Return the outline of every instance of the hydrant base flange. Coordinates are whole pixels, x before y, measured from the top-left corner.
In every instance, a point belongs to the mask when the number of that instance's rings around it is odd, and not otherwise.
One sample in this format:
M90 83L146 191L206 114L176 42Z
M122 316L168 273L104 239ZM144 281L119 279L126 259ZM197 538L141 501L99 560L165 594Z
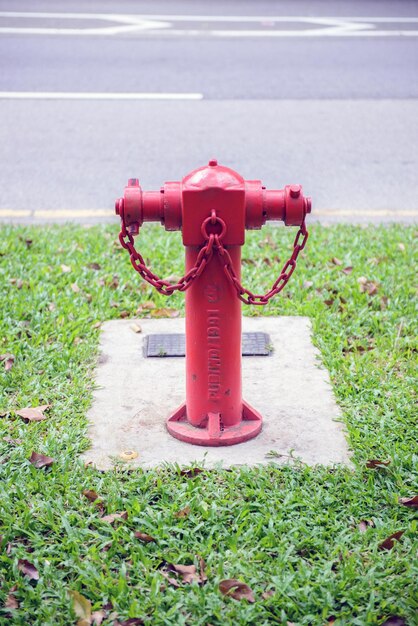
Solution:
M209 413L205 427L195 427L188 422L185 403L180 406L167 420L166 424L168 432L175 438L185 442L203 446L210 446L215 447L232 445L245 442L257 436L260 432L262 428L262 416L253 408L247 402L243 401L242 406L242 420L236 425L227 427L223 427L220 413Z

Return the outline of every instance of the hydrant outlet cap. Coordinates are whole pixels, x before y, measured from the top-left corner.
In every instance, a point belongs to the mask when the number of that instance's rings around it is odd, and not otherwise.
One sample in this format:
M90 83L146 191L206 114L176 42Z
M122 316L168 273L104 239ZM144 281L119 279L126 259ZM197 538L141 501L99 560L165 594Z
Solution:
M216 159L211 159L208 164L209 166L214 167L218 165L218 163Z

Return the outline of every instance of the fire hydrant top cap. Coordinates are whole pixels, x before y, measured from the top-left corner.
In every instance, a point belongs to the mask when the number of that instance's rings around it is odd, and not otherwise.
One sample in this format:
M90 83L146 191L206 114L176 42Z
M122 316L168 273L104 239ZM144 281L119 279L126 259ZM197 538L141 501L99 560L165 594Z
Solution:
M209 160L209 161L208 165L213 167L218 165L217 159L213 159Z

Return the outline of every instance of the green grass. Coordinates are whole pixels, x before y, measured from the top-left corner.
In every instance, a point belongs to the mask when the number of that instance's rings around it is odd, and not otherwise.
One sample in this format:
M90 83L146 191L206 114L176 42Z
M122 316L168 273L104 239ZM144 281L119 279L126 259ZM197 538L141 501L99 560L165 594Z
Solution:
M349 226L331 228L313 227L306 251L283 296L275 298L266 310L244 308L244 314L307 315L312 319L315 341L330 372L338 402L342 406L355 468L307 467L301 463L222 471L207 471L189 479L171 465L155 471L130 471L122 464L106 474L83 465L78 455L87 448L86 412L91 402L92 377L100 331L96 322L134 314L140 304L151 299L158 306L183 310L183 295L174 295L168 301L139 280L131 267L126 252L115 244L118 227L2 228L0 247L0 352L15 355L14 367L7 372L0 363L0 625L55 626L77 623L68 592L79 591L97 611L110 603L104 625L137 617L152 625L210 625L270 624L325 625L367 625L382 624L391 615L400 615L409 626L418 625L417 517L415 510L399 505L398 498L418 493L417 406L416 232L412 227L364 228ZM277 228L249 234L244 254L244 279L251 287L268 287L276 275L275 258L288 255L294 231ZM183 272L180 236L147 226L140 240L157 273L166 276ZM196 564L199 556L206 561L207 584L172 587L158 569L165 563ZM237 578L251 586L256 600L254 604L222 596L217 585L225 578ZM82 495L84 489L93 489L99 494L105 514L127 510L128 518L112 525L101 520L101 510ZM45 422L26 423L14 413L15 409L51 403ZM32 450L52 456L56 461L50 469L35 469L28 460ZM27 559L38 568L40 579L32 582L18 570L18 559ZM398 529L406 532L392 550L380 551L377 545ZM375 295L361 292L358 280L362 276L378 286ZM367 459L392 460L389 466L374 470L365 468ZM151 534L157 542L145 544L134 538L135 530ZM13 586L19 609L3 607ZM361 533L357 524L362 520L373 520L374 526ZM175 513L189 505L191 514L180 519ZM17 444L7 442L4 437L22 440ZM352 265L350 275L341 270ZM331 262L336 256L343 265Z

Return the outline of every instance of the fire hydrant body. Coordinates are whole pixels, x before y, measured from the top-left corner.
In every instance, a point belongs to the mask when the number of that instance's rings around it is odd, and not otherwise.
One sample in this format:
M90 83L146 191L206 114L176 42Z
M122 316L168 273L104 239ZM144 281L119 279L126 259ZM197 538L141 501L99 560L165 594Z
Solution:
M310 211L310 199L304 197L300 186L289 186L279 191L267 191L259 181L246 181L237 173L211 159L208 166L193 171L179 183L168 183L158 192L142 192L137 180L130 180L123 197L115 205L122 222L121 243L130 253L133 266L142 276L162 293L169 296L174 290L186 291L186 402L167 419L167 429L174 437L196 445L218 446L236 444L255 437L262 429L262 416L242 399L241 352L241 302L264 305L285 286L295 268L297 256L306 243L307 233L304 223L305 214ZM268 220L282 219L288 225L300 226L291 257L270 290L262 296L253 294L241 285L241 246L245 243L245 229L259 229ZM175 286L159 278L147 268L141 255L135 250L133 237L144 221L160 221L167 230L182 230L183 242L186 249L186 274Z

